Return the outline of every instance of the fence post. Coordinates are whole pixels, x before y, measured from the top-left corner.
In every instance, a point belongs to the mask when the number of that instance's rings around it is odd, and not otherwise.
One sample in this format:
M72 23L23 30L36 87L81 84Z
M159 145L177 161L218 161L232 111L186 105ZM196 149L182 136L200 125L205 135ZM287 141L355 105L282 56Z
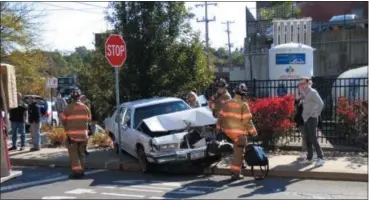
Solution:
M256 77L254 77L253 80L253 96L256 97Z

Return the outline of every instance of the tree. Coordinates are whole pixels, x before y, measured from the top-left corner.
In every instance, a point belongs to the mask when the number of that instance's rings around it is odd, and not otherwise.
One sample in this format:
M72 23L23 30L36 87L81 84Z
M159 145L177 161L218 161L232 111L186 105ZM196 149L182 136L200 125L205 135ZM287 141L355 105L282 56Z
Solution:
M290 18L297 17L300 12L300 9L296 7L295 6L295 2L291 1L271 1L268 3L272 6L265 8L260 8L260 14L262 18L262 20L270 20L274 18L281 18L285 19Z
M15 69L17 81L17 90L24 94L31 94L46 95L45 87L46 79L49 76L48 71L48 67L46 57L41 50L31 50L24 52L18 51L14 51L9 55L4 58L3 57L3 61L12 65L15 66Z
M36 20L42 16L38 13L37 13L32 9L31 4L16 2L0 2L1 20L0 30L1 34L1 58L3 58L12 51L19 48L26 49L31 47L35 44L35 40L37 36L40 31L40 27Z
M124 85L121 90L121 95L123 98L136 99L167 94L173 95L191 87L199 88L210 81L212 78L208 69L206 69L206 62L202 61L204 54L203 47L198 40L198 36L193 31L186 20L194 16L187 11L183 2L168 2L154 1L152 2L113 2L109 4L113 11L107 18L115 28L115 32L122 33L127 45L127 58L125 66L120 75L121 85ZM187 77L195 77L197 80L191 79Z

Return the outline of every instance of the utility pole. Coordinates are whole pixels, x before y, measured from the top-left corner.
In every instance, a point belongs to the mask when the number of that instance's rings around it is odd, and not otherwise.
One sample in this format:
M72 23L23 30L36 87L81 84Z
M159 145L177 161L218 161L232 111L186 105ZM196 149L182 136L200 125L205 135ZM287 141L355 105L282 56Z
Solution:
M228 57L229 67L232 67L231 51L231 47L234 45L230 42L230 32L231 34L230 28L230 24L234 23L234 21L231 21L227 20L226 22L222 22L222 24L226 24L227 26L227 28L225 32L227 33L228 39L228 44L227 42L228 50Z
M216 3L209 3L205 1L205 3L203 4L196 4L195 7L205 7L205 15L202 20L197 19L197 22L205 22L205 34L206 46L207 66L209 70L210 68L210 58L209 41L209 36L208 23L216 20L215 15L212 19L208 19L208 6L215 6L218 4Z

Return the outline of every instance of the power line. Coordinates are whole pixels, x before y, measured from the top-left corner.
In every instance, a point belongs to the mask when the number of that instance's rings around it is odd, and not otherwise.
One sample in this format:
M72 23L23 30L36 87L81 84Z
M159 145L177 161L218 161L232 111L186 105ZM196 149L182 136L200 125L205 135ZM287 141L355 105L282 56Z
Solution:
M106 9L106 7L101 6L87 3L83 2L74 2L77 3L81 4L95 7L99 8L103 8Z
M230 67L232 66L231 53L231 48L233 45L230 41L230 32L231 34L230 28L230 24L234 23L234 21L231 21L227 20L226 22L222 22L222 24L226 24L227 28L225 32L227 33L228 41L227 45L228 47L228 60Z
M39 3L47 5L52 6L63 9L70 10L78 11L88 13L102 14L98 12L96 12L88 11L80 9L71 8L62 6L57 6L59 5L52 4L45 2L39 2Z
M197 19L197 22L205 22L205 36L206 44L207 62L207 66L209 70L210 68L210 57L209 42L209 38L208 23L216 20L215 15L212 20L208 18L208 6L217 6L217 3L208 3L206 0L204 4L196 4L195 7L205 7L205 15L202 20Z

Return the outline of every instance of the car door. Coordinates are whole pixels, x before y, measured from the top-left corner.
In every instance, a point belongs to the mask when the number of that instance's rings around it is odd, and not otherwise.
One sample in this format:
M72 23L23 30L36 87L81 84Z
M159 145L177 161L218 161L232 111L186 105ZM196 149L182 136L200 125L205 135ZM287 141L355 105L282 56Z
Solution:
M132 110L127 108L124 114L123 123L124 127L122 130L123 141L122 141L125 147L124 147L126 151L132 155L135 155L135 148L137 140L137 133L136 133L132 123Z
M119 139L119 134L118 127L121 130L122 130L122 125L124 114L124 113L126 109L125 107L120 107L117 113L114 122L114 126L113 124L112 130L114 130L115 139L118 141ZM121 136L120 139L121 148L125 149L124 146L123 140L122 131L121 131L120 135Z

